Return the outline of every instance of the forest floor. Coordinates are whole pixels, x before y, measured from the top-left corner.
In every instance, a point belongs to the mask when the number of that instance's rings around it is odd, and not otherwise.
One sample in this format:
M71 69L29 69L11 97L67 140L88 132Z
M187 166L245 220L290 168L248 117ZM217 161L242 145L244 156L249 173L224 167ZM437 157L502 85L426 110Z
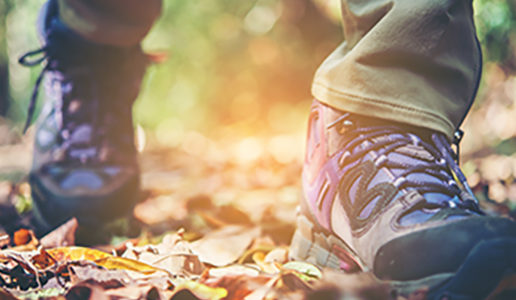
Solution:
M171 148L148 146L140 155L144 196L135 208L132 219L113 222L106 231L112 234L100 242L86 246L77 246L74 233L78 225L74 219L39 240L31 232L31 198L26 176L31 159L31 135L20 137L11 132L6 124L0 124L0 200L0 299L9 299L169 299L425 299L424 287L409 296L394 295L387 284L378 282L369 273L347 274L329 270L320 270L310 263L289 261L288 247L295 228L296 209L300 196L300 184L301 162L300 155L291 153L292 139L304 143L298 135L284 136L275 140L246 139L235 144L211 140L198 133L189 134L182 146ZM504 183L499 193L505 192L503 201L491 201L492 185L499 188L500 181L482 173L482 164L487 158L492 160L515 159L506 155L491 154L469 159L465 164L477 166L472 172L474 188L486 209L495 214L510 215L512 211L513 182Z

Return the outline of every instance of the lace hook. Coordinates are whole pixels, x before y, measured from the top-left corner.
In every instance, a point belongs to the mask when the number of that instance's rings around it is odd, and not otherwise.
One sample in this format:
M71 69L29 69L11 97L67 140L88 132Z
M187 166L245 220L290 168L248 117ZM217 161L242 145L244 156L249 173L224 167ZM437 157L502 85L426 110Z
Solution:
M32 51L28 52L22 56L20 57L18 61L21 65L29 67L34 66L41 64L44 60L48 58L47 51L48 50L46 46L39 49ZM29 60L29 59L38 55L40 54L44 54L42 56L33 60Z

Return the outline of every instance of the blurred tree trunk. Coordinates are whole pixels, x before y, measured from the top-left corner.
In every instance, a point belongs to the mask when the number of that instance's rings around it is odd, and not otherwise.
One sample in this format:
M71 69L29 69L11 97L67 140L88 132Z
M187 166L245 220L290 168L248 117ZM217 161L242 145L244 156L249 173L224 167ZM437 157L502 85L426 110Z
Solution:
M7 51L7 46L6 29L7 23L6 19L11 7L11 4L9 0L0 0L0 116L5 116L8 110L9 104L9 66Z

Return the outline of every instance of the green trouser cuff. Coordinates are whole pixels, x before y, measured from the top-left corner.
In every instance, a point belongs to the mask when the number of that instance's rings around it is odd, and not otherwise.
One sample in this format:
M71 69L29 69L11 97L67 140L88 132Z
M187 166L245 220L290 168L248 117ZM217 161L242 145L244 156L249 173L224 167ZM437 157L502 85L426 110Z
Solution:
M442 132L451 138L455 129L459 127L468 111L476 94L481 72L481 54L473 21L472 0L342 0L343 24L346 41L337 48L320 67L315 76L312 88L313 95L322 102L341 110L427 128Z
M400 100L400 98L394 99L376 99L346 93L341 91L336 90L315 81L312 86L312 93L316 99L323 103L340 110L362 115L403 123L410 125L429 129L444 133L451 139L456 129L452 123L431 111L423 111L416 107L411 107L407 105L396 105Z
M159 15L161 11L162 0L58 0L59 6L59 17L68 27L86 39L95 43L119 46L132 46L138 44L148 32Z

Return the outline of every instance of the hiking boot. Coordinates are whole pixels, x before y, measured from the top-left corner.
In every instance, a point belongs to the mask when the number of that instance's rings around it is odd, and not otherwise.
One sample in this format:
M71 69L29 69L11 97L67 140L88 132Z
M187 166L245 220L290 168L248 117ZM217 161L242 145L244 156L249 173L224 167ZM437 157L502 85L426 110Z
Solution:
M30 125L39 87L45 76L47 95L36 129L33 162L29 178L32 191L39 236L47 232L72 217L76 217L82 226L97 226L129 213L139 198L139 169L137 163L132 120L132 105L139 92L140 84L148 62L139 45L128 48L94 44L83 39L67 28L58 18L57 1L49 1L43 8L40 20L45 45L41 49L28 53L20 59L20 63L30 66L45 62L44 68L36 83L30 106L26 128Z
M318 266L339 269L347 273L370 271L380 280L389 282L397 292L406 295L424 287L429 288L427 299L483 299L497 286L505 275L516 269L516 223L506 218L487 215L483 213L457 164L456 155L445 135L427 130L342 112L314 100L310 116L306 158L303 171L303 194L296 232L293 238L291 249L291 258L312 262Z

